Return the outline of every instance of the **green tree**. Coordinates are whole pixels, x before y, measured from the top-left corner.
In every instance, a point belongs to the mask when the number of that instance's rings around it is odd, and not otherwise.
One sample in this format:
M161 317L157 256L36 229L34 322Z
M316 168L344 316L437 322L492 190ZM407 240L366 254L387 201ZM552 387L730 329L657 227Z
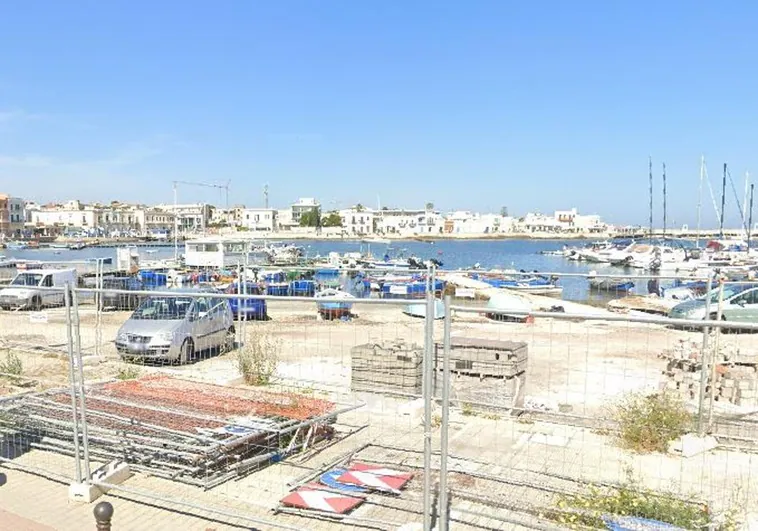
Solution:
M361 204L360 203L355 206L355 210L358 212L363 212L365 209L365 207Z
M425 206L425 208L427 211L431 211L434 210L434 203L430 202L427 202Z
M319 226L320 216L320 209L314 209L302 213L300 219L300 226L307 227L315 227Z
M342 222L341 217L338 213L333 211L329 213L325 216L322 219L321 225L324 227L342 227Z

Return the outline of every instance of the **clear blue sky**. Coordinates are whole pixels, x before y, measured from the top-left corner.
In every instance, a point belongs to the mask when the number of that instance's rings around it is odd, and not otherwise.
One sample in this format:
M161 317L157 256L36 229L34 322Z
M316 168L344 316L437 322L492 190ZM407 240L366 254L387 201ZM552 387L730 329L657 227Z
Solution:
M669 221L695 224L700 155L705 154L716 195L720 194L721 163L728 161L741 199L744 170L758 171L757 3L743 2L457 1L288 1L36 1L0 3L0 190L39 200L84 199L171 202L171 180L231 182L232 202L261 205L263 183L269 183L271 204L282 206L300 196L318 196L326 207L362 203L412 207L432 200L439 209L497 210L506 205L514 214L574 207L618 223L647 223L647 156L655 160L656 221L661 224L660 162L668 162ZM704 225L718 224L707 192L703 204ZM184 186L179 189L180 201L199 200L203 190ZM728 188L727 219L732 226L738 223L733 193ZM212 202L222 200L218 191L204 191Z

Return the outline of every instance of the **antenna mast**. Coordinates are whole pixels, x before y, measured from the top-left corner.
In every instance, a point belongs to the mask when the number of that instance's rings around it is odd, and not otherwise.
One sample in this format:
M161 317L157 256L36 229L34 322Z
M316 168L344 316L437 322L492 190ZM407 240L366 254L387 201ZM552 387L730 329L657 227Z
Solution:
M263 188L264 202L264 208L267 209L269 208L269 188L268 184L265 184Z

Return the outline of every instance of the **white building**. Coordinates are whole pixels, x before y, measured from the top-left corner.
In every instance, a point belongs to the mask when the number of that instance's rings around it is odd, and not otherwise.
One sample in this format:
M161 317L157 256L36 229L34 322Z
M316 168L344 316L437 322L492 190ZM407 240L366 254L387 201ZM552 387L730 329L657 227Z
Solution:
M184 234L201 233L205 231L209 224L213 214L213 206L203 203L197 203L193 204L159 204L154 208L173 213L177 216L178 234Z
M292 213L292 223L299 224L303 213L320 210L320 204L315 198L300 198L297 202L291 205Z
M343 233L360 236L365 235L369 235L374 233L374 226L375 214L373 210L357 206L347 209L343 209L338 212L341 219Z
M40 205L33 203L26 203L26 226L34 230L49 235L55 235L63 233L68 229L76 229L86 232L97 230L99 212L92 206L83 204L76 199L62 204L54 204Z
M305 212L316 211L320 211L321 205L315 198L300 198L288 208L279 210L277 214L277 225L279 230L291 230L292 228L300 226L300 221L302 216Z
M448 215L445 219L445 228L444 232L448 234L473 235L498 234L512 232L513 228L513 218L496 214L486 214L474 213L467 211L457 211Z
M277 230L277 210L268 208L247 208L242 210L241 215L240 226L252 231L264 231L273 232Z
M600 234L608 231L608 225L603 223L599 215L583 215L579 214L576 208L568 210L555 211L552 216L545 215L537 213L528 213L525 217L520 219L517 225L520 232L535 234Z
M423 209L419 210L388 209L375 212L375 216L377 220L377 232L390 236L439 235L444 233L444 219L439 212Z
M242 225L242 218L245 207L244 205L238 205L228 209L217 208L213 209L209 224L216 226L220 226L237 227Z

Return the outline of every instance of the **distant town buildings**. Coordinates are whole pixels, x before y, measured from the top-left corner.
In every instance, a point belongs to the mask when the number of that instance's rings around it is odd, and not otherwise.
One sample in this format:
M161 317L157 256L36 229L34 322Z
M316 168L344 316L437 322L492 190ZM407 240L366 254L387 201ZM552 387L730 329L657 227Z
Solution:
M325 212L316 198L300 198L284 209L238 205L230 208L217 208L207 203L142 205L118 202L86 204L77 200L42 205L5 194L0 194L0 236L8 238L43 236L100 237L124 236L166 238L173 235L186 236L218 232L228 233L240 231L258 233L306 233L316 230L327 236L356 237L380 236L389 237L456 237L509 235L528 235L536 237L587 236L604 236L613 230L596 215L581 215L576 208L556 211L551 214L529 213L521 217L509 216L505 208L498 214L463 211L442 213L430 204L418 209L368 208L361 205ZM304 217L307 213L318 213L316 217Z

